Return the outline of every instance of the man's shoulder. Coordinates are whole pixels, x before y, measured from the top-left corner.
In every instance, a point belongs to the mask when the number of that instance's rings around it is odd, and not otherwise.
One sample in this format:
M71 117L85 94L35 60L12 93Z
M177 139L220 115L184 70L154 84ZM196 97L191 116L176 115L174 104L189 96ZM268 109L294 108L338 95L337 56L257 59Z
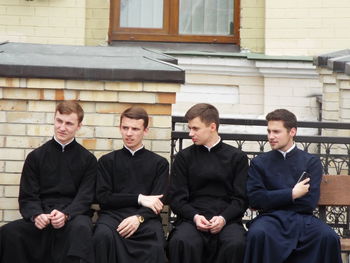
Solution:
M77 147L79 151L83 152L85 154L94 156L91 152L82 145L79 143L75 141L76 145L76 147Z
M122 150L120 149L118 150L114 150L101 156L99 159L99 162L104 161L112 160L114 159L116 154L118 154L116 153Z
M298 158L306 161L317 162L321 162L319 157L314 154L307 152L298 148L296 149L296 153L299 157Z
M29 156L34 156L47 151L51 146L52 148L52 140L52 139L45 142L41 145L31 151L28 155Z
M144 153L148 156L146 157L152 159L150 160L160 161L165 162L163 161L168 162L167 159L159 154L147 149L144 149Z
M228 144L224 142L221 143L222 150L224 150L226 152L232 152L232 153L245 155L245 153L240 149L234 146Z
M198 146L194 144L191 145L185 148L180 150L177 154L178 155L182 155L187 156L185 155L190 155L199 148L198 147Z
M272 158L275 158L276 152L275 150L270 150L272 151L264 152L260 153L251 160L254 162L266 162L264 161L268 160Z

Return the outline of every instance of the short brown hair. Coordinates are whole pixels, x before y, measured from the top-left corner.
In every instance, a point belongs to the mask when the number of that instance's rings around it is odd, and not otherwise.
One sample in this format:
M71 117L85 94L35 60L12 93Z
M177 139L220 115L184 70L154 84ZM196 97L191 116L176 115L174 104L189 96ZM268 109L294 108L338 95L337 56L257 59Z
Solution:
M82 108L77 101L69 100L67 101L63 101L59 103L56 107L55 113L58 112L61 114L67 114L76 113L78 117L78 121L80 124L83 120L84 116L84 112Z
M271 112L266 115L266 120L269 121L282 121L284 126L287 130L291 130L293 128L297 128L297 119L295 115L291 112L285 109L277 109Z
M137 120L141 119L145 122L143 124L144 128L146 128L148 127L149 119L148 113L141 107L135 106L131 106L133 107L128 108L122 112L121 116L120 117L120 123L121 123L123 118L126 117L131 119L135 119Z
M200 104L196 104L193 106L186 112L185 117L187 121L189 121L197 117L199 117L201 121L205 123L208 127L211 123L215 123L216 125L216 130L218 130L219 126L219 113L217 109L213 105L205 103L198 103Z

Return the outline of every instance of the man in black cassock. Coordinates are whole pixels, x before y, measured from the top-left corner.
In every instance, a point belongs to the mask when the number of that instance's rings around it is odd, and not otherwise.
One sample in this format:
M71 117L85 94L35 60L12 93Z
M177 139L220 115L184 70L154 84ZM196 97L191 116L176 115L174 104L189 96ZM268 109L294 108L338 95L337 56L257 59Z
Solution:
M247 189L250 206L255 209L259 210L259 215L250 222L247 238L247 245L244 263L341 263L339 236L329 226L313 215L313 211L317 205L320 193L320 187L323 171L320 159L297 148L293 140L297 130L297 121L294 114L284 109L277 109L266 116L268 123L268 138L272 151L260 155L252 160L248 174Z
M166 159L146 149L143 144L143 137L147 134L149 118L147 113L142 107L132 107L125 110L120 116L120 130L124 145L122 149L116 150L101 157L98 162L98 171L96 192L97 200L101 208L94 235L94 243L96 262L103 263L164 263L166 259L164 250L165 240L160 215L163 205L161 200L166 189L169 175L169 167Z
M245 230L242 224L242 218L247 208L247 200L245 191L248 166L248 160L246 154L234 147L224 143L218 135L219 121L219 115L217 110L213 105L201 103L195 105L187 111L185 117L188 121L189 134L194 144L178 153L174 161L171 176L171 181L169 195L169 200L172 211L178 216L169 238L168 251L170 263L238 263L243 261L245 242Z
M73 101L64 101L57 105L54 117L54 137L43 145L29 153L25 161L20 182L19 203L20 212L23 218L4 225L0 230L0 241L1 245L0 262L17 263L63 263L94 262L92 243L92 225L90 217L90 206L94 197L94 193L97 162L96 157L75 141L75 134L81 128L84 113L79 104Z

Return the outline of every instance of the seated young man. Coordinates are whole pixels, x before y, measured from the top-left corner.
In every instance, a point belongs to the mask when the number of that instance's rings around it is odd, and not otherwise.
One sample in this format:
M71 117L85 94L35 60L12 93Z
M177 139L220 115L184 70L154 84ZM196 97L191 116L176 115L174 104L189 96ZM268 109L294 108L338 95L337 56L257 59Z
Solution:
M94 235L94 245L97 263L164 263L166 259L164 250L165 240L161 220L159 214L163 207L162 198L167 186L169 174L169 166L166 159L146 149L143 143L143 137L147 134L149 118L147 113L142 107L132 107L125 110L120 116L120 131L124 144L123 148L111 152L101 157L98 162L98 171L96 191L97 200L101 208Z
M245 191L248 166L248 158L242 151L223 142L218 134L219 122L219 113L213 105L203 103L195 105L188 110L185 117L188 121L189 135L194 143L177 154L173 165L169 195L169 200L171 208L178 217L174 228L169 237L169 258L171 263L239 263L243 261L246 231L242 225L242 218L247 208L247 199Z
M323 171L319 158L297 148L294 142L294 137L297 131L297 121L294 114L284 109L277 109L266 116L267 123L268 139L272 150L259 155L251 161L250 168L248 173L247 190L250 206L255 209L259 210L259 215L250 223L247 238L247 244L244 263L341 263L339 237L329 226L314 216L313 211L317 205L320 193L320 187ZM305 172L307 176L301 177Z
M73 101L65 101L57 105L54 118L54 137L43 145L31 152L25 160L20 183L19 204L20 212L23 218L9 223L0 228L0 241L1 245L0 256L0 262L23 263L67 263L94 262L92 239L92 224L90 216L90 206L94 198L95 182L97 163L95 156L75 141L75 134L81 128L84 113L79 104Z

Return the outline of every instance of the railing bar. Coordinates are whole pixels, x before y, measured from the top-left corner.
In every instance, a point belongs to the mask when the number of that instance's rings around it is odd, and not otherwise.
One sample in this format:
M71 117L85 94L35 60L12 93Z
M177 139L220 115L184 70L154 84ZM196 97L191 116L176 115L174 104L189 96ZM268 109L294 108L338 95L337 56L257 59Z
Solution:
M304 121L298 121L298 127L301 128L320 128L341 129L350 129L350 123L346 122L332 122ZM220 124L242 125L249 126L264 126L268 125L266 120L258 119L249 119L229 118L220 118ZM173 116L172 118L172 122L179 123L187 123L187 121L184 117L178 116Z

